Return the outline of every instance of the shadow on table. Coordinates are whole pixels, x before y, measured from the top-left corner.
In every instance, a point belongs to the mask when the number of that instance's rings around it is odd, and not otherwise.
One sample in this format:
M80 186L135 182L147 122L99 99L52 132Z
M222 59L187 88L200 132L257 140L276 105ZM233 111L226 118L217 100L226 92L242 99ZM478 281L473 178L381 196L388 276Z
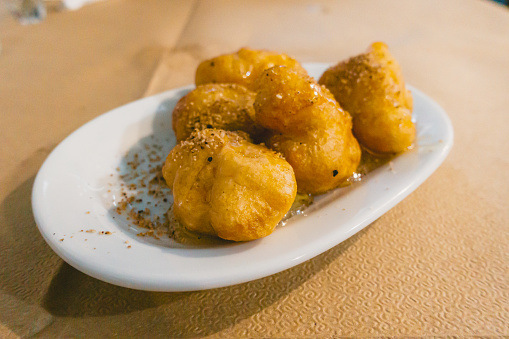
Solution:
M366 232L362 231L348 240L328 251L298 266L268 277L239 285L204 291L170 293L138 291L112 285L87 276L64 263L53 279L43 302L44 308L54 315L66 317L94 317L114 315L127 315L129 320L125 326L126 333L133 333L128 329L147 328L147 318L151 321L150 327L153 333L164 333L171 337L184 337L213 334L230 327L268 307L287 296L293 291L324 269ZM129 314L143 309L142 313Z
M33 218L31 204L31 193L36 172L54 146L41 148L24 160L11 176L4 178L1 185L3 192L9 192L0 205L0 324L20 337L27 337L37 333L53 321L53 317L45 309L40 306L40 301L43 297L55 271L58 270L61 260L48 246L39 233Z
M126 314L145 309L150 308L155 306L151 299L150 292L129 289L113 285L93 278L75 269L66 263L63 263L51 283L43 301L43 307L53 315L69 317L92 317L122 314Z

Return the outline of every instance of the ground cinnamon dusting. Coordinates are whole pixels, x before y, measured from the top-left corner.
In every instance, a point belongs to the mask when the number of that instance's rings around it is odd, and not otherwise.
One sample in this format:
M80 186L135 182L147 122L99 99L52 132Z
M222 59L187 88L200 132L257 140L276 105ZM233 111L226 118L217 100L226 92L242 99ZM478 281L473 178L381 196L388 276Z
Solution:
M165 155L162 146L156 143L145 143L135 152L126 155L126 162L119 176L122 182L120 185L120 196L118 201L116 201L115 214L123 216L133 230L146 229L145 231L137 232L137 236L142 237L151 237L158 240L162 237L169 235L167 219L164 213L159 214L158 210L166 204L169 208L168 198L171 194L170 190L166 185L165 181L162 175L162 167ZM151 208L148 206L155 206Z

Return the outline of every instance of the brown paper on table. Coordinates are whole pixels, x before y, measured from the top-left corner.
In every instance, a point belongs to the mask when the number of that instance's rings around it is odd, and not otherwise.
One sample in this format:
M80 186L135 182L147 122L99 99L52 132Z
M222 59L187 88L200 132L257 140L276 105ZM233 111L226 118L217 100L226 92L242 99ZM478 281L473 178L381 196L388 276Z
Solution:
M302 61L322 61L335 62L364 51L370 43L378 40L385 41L401 64L407 81L427 93L446 109L456 130L456 145L446 162L423 186L366 230L304 265L245 286L197 293L205 298L228 300L232 289L240 288L242 300L250 291L258 301L278 297L268 305L262 304L248 318L234 326L225 325L220 335L274 336L385 335L484 335L509 334L508 215L507 172L497 174L498 179L486 177L486 168L500 168L501 153L507 154L507 132L493 130L504 118L503 103L508 104L509 76L509 14L488 4L428 2L300 2L291 6L283 2L269 3L224 1L212 3L204 1L199 3L174 49L167 52L154 75L146 95L194 82L194 69L202 60L246 46L286 52ZM224 324L224 319L207 315L207 307L196 315L194 308L186 314L207 328ZM188 334L192 324L182 321L176 334ZM245 309L239 301L240 310L228 312L238 315ZM213 303L202 301L202 306L212 307ZM233 301L222 301L230 307Z
M193 82L195 67L202 59L248 46L286 52L302 61L335 62L364 51L372 41L385 41L401 65L406 81L429 95L445 109L452 121L455 132L455 145L443 165L416 191L364 230L328 251L305 263L272 276L247 283L213 290L182 293L155 293L125 289L90 278L65 264L40 278L44 291L42 307L54 317L53 322L40 334L45 337L64 336L103 337L117 335L131 337L328 337L351 336L509 336L509 190L507 112L509 105L509 12L500 6L483 1L342 1L337 2L285 1L198 1L177 42L165 53L144 94L149 95ZM44 251L54 263L60 261L37 239L35 251ZM27 279L34 279L35 272L23 272ZM22 265L24 258L15 258L13 262ZM20 193L29 194L28 189L22 187ZM15 191L13 199L22 199Z

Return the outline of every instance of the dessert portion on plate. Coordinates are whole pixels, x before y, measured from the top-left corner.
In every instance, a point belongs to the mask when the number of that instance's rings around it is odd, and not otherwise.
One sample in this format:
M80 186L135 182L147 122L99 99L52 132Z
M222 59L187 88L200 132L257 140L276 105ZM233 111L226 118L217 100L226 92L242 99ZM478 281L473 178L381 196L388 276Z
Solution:
M299 62L285 54L274 52L259 50L253 50L246 48L242 48L235 53L223 55L201 62L197 68L195 79L196 86L212 83L233 83L241 85L251 90L256 91L256 82L264 70L273 67L277 65L289 67L305 74L307 73Z
M263 133L264 129L255 122L255 117L254 104L256 93L241 85L230 83L221 83L219 84L210 84L198 85L196 89L180 99L177 103L172 115L172 124L176 136L177 142L187 139L194 130L199 130L212 127L230 131L243 131L249 134L253 138L257 138Z
M412 98L404 83L399 67L384 43L374 43L366 53L342 62L326 71L317 83L296 60L284 54L243 48L236 53L219 56L201 63L196 70L196 88L178 101L173 113L172 120L178 143L168 156L162 170L165 181L172 190L174 198L173 213L176 220L188 230L235 241L249 241L269 235L290 209L297 193L314 195L324 193L346 184L359 168L363 151L391 156L411 148L415 138L415 127L412 121Z
M269 235L291 207L297 193L297 185L292 167L277 153L262 145L253 144L245 133L225 131L213 128L194 131L188 139L178 144L170 153L163 168L163 175L167 183L173 183L172 188L174 198L173 211L175 218L189 230L210 235L216 235L224 239L238 241L246 241L260 238Z
M321 194L338 187L353 174L359 164L361 156L361 148L352 133L351 116L343 111L331 94L325 87L321 87L313 78L284 66L275 66L265 71L258 80L257 93L255 103L256 121L270 131L266 140L267 146L281 153L294 169L299 193Z
M372 44L367 52L339 63L325 71L318 82L330 90L338 102L353 117L353 132L360 144L369 150L376 153L398 153L403 152L411 147L415 138L415 126L412 120L412 95L406 88L399 65L389 52L387 45L381 42Z

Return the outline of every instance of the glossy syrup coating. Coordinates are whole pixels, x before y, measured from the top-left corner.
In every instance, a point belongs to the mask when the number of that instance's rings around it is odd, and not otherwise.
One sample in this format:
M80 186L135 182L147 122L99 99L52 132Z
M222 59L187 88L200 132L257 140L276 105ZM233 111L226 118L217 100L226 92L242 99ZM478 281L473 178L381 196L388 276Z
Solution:
M325 88L320 86L313 78L283 66L277 66L264 71L257 82L258 90L255 102L256 121L265 128L269 129L273 132L267 140L269 147L283 154L285 158L293 167L298 185L299 192L303 193L320 194L340 186L356 169L360 161L361 151L358 143L352 133L352 124L350 115L342 110L329 91Z
M235 53L223 55L201 62L197 69L195 79L196 85L200 85L210 83L234 83L242 85L251 90L256 90L255 85L256 80L265 69L278 65L283 65L297 70L306 74L306 72L299 62L285 54L261 50L252 50L247 48L243 48Z
M240 85L234 84L208 84L199 86L180 99L173 110L172 119L173 128L178 142L187 139L195 129L215 128L232 131L241 130L255 137L264 130L254 122L254 116L255 114L253 105L256 94Z
M236 241L247 241L257 239L271 234L279 222L291 207L297 193L297 185L292 167L281 156L261 145L252 144L246 135L217 129L197 130L186 140L179 143L169 154L163 167L163 175L167 184L173 190L174 202L174 214L178 221L191 231L218 236L224 239Z
M411 147L415 138L415 126L412 120L412 97L410 92L406 89L399 65L389 52L387 45L378 42L371 45L367 53L353 57L326 70L318 82L325 85L332 93L341 106L353 116L353 130L356 137L363 146L376 153L397 153L405 151Z

